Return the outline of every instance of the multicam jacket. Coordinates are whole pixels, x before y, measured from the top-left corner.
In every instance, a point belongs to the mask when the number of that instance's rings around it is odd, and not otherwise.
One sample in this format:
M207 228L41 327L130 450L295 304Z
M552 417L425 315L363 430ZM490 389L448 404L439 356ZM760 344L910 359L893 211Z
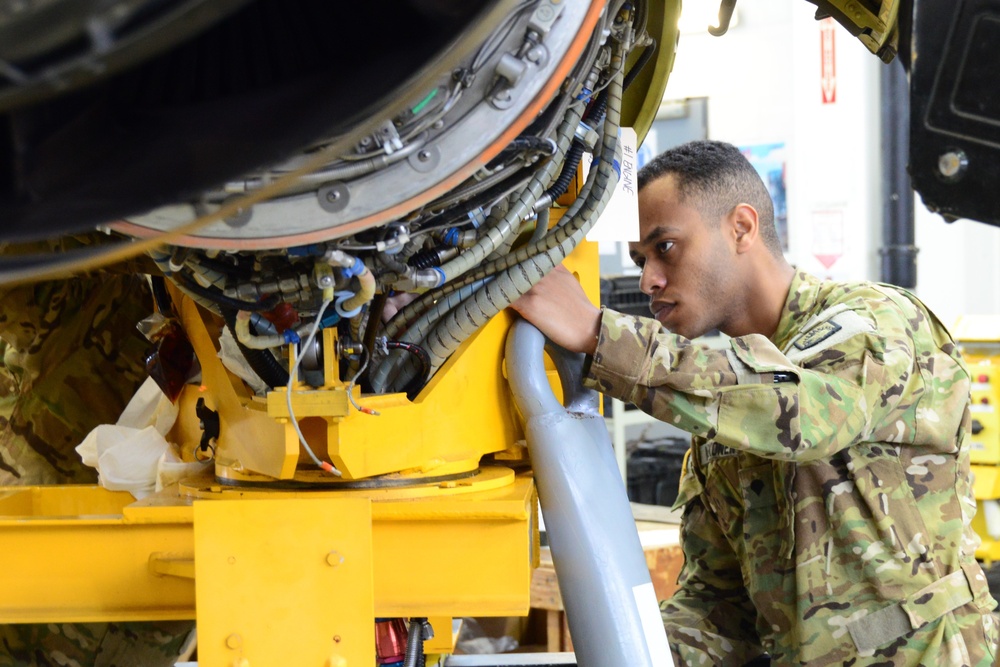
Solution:
M894 287L865 283L830 283L797 271L773 339L754 334L731 339L726 350L710 350L663 330L656 320L606 311L586 382L694 435L678 499L684 510L682 542L686 560L677 594L661 606L675 658L680 664L741 665L766 650L775 665L993 665L997 631L989 612L995 605L973 554L979 540L969 526L975 510L969 471L969 376L946 329L915 297Z

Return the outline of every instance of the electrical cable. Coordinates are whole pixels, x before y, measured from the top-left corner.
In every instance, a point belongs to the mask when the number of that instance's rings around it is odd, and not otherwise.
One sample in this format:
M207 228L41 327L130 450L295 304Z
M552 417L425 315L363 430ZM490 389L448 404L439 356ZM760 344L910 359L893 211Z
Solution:
M297 380L299 366L303 355L296 352L294 362L289 372L289 379L286 385L286 404L289 415L289 420L298 436L300 443L314 463L320 468L338 477L342 476L341 472L331 463L320 460L309 445L294 414L292 399L293 385ZM316 316L308 337L300 350L305 350L311 347L319 330L324 313L333 302L333 298L325 298Z

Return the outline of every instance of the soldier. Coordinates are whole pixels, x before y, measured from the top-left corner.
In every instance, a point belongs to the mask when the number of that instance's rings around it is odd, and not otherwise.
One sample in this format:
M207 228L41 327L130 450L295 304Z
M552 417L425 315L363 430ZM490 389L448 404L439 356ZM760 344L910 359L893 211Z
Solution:
M127 266L119 270L13 287L0 285L0 486L96 482L96 472L83 464L75 448L89 431L101 423L114 423L146 375L142 359L150 344L136 331L136 323L151 312L151 302L144 278L131 272ZM124 665L148 667L172 667L192 643L192 621L170 622L127 622L0 625L0 667L78 667ZM7 255L61 250L100 238L96 236L59 242L0 246L0 253ZM66 544L65 549L78 549L87 546Z
M675 662L685 665L740 665L757 660L778 665L993 665L998 633L989 611L995 606L973 553L979 540L969 526L975 509L969 473L970 378L944 325L913 295L887 284L825 282L786 264L774 227L771 201L763 183L739 150L725 143L689 142L659 156L639 172L640 242L629 244L655 319L595 309L568 272L556 270L513 306L558 344L588 355L586 383L693 434L676 505L683 506L682 545L686 557L677 594L660 604ZM715 329L731 337L725 350L708 349L689 340Z

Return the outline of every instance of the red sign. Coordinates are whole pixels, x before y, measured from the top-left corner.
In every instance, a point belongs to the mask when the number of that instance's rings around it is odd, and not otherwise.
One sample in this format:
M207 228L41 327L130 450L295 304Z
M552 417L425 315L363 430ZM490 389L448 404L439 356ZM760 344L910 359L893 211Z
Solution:
M825 18L820 23L821 63L821 78L822 100L823 104L831 104L836 102L836 68L835 45L835 28L836 24L833 18Z

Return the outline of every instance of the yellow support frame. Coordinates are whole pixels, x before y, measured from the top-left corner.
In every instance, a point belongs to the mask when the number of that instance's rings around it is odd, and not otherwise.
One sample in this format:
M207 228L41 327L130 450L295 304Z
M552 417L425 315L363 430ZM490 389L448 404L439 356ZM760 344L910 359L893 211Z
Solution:
M186 497L173 491L136 502L129 494L90 486L0 487L0 535L5 547L0 556L0 623L31 623L136 620L198 619L200 665L269 664L368 666L374 663L373 618L430 616L443 626L453 616L507 616L528 614L531 572L538 555L535 488L530 476L516 476L507 468L493 467L471 480L415 488L336 492L247 492L218 486L210 478ZM450 627L435 627L437 637L427 650L445 651L450 648Z

